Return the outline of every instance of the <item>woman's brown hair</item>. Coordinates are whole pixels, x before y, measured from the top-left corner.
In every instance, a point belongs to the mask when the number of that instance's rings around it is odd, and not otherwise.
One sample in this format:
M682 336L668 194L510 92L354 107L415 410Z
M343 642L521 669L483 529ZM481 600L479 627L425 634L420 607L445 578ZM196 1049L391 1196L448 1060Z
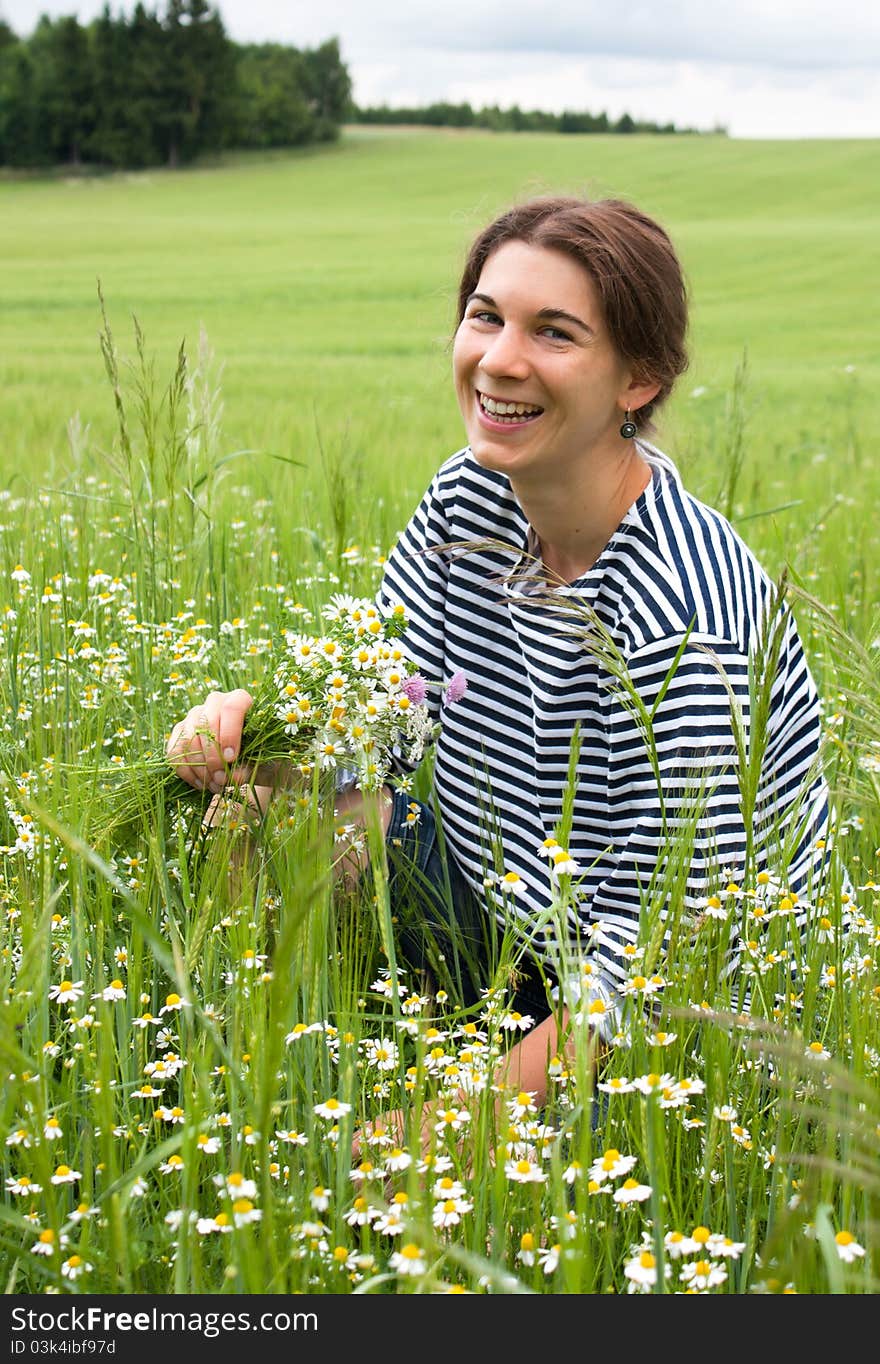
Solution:
M627 201L611 198L594 201L566 196L543 196L511 207L481 231L470 248L459 286L457 323L461 322L487 259L496 248L511 240L565 252L586 270L598 291L609 335L619 354L631 365L637 378L661 385L655 400L631 415L640 431L651 431L651 410L667 398L678 376L687 368L686 338L688 321L687 287L678 257L666 230Z

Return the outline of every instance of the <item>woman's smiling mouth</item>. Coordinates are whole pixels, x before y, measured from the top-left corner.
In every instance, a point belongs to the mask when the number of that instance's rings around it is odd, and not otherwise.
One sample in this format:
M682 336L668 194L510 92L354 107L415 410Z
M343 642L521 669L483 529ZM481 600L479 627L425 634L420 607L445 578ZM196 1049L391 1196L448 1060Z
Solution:
M498 399L477 390L477 401L481 415L493 424L506 425L525 425L542 414L544 409L538 405L516 401Z

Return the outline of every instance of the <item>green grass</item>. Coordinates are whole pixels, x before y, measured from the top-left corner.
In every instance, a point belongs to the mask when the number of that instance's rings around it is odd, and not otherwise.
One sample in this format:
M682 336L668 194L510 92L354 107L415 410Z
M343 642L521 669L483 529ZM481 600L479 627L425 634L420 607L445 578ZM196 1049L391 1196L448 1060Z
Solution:
M29 467L63 451L65 422L76 411L105 439L110 431L98 353L96 279L101 279L116 332L124 334L131 312L138 316L153 347L168 354L184 336L192 345L202 324L224 367L227 441L313 459L316 421L328 440L384 450L414 491L460 435L446 353L457 275L467 242L487 218L513 198L550 189L629 196L665 222L679 246L693 291L693 367L669 422L676 435L692 426L687 394L696 385L708 386L707 405L724 394L746 347L762 417L750 437L757 465L780 445L787 451L808 431L817 443L835 438L850 364L859 390L870 394L880 378L878 344L866 292L877 271L875 145L870 142L742 143L721 138L574 137L354 130L327 153L235 161L221 168L45 181L0 182L0 258L5 276L0 345L4 449L13 469L25 454Z
M880 842L880 688L873 645L878 604L876 342L869 303L877 256L870 143L738 143L720 139L567 138L359 131L325 154L231 161L182 173L0 183L0 404L4 485L0 510L0 771L5 779L0 845L0 1036L4 1186L26 1174L42 1189L0 1205L0 1271L8 1292L374 1292L439 1291L625 1292L635 1249L703 1227L743 1245L712 1292L875 1292L880 1275L876 1154L880 1052L877 867ZM698 494L725 509L773 573L787 563L802 592L794 599L826 708L830 772L841 806L840 847L860 889L851 950L838 947L845 908L833 893L827 907L837 938L811 941L796 997L771 953L800 952L785 914L753 915L755 901L718 886L730 919L686 926L670 961L660 952L662 895L646 908L644 946L663 986L665 1041L633 1010L631 1046L614 1051L606 1074L625 1081L665 1073L691 1085L686 1108L637 1089L614 1097L598 1133L583 1118L589 1044L584 1034L572 1073L553 1082L545 1186L506 1178L491 1101L474 1103L471 1165L451 1152L472 1204L456 1230L433 1225L430 1175L395 1171L373 1193L408 1193L408 1237L425 1256L425 1275L394 1276L387 1257L402 1241L351 1223L350 1128L407 1091L414 1107L442 1081L430 1075L431 1023L449 1030L456 1057L469 1045L452 1002L430 998L412 1015L377 988L377 971L395 944L383 887L352 898L331 890L332 832L315 799L276 807L247 859L241 829L200 836L198 810L178 811L144 778L129 823L114 826L114 759L137 777L176 719L212 685L255 684L291 604L321 605L333 591L372 592L385 553L434 469L462 441L446 351L457 272L470 235L510 198L550 188L627 195L666 222L681 250L694 295L693 360L658 437ZM758 940L757 1031L737 1027L719 971L729 932ZM582 1170L610 1146L630 1158L651 1199L631 1206L588 1193ZM261 1225L202 1234L187 1219L233 1209L212 1178L236 1172L255 1182ZM116 344L126 440L121 439L100 346L99 278ZM145 1071L170 1050L187 1062L154 1099L140 1097ZM163 1015L171 1040L135 1021L176 992L191 1003ZM352 1105L337 1140L314 1104L333 1095ZM395 1037L401 1058L389 1074L371 1061L370 1042ZM671 845L657 885L673 888L688 849ZM83 981L81 999L59 1004L48 993L63 980ZM867 1254L846 1266L834 1234L852 1234ZM92 1267L72 1282L60 1268L73 1253ZM534 1252L565 1246L556 1269L529 1259ZM30 1251L43 1230L57 1233L52 1255ZM79 1172L73 1184L51 1184L59 1163ZM125 999L96 999L118 975ZM51 1114L65 1134L53 1144L42 1133ZM215 356L198 364L201 325ZM184 1123L156 1114L158 1105L184 1109ZM500 1046L496 1018L485 1020L490 1046ZM130 315L145 329L140 360ZM181 337L189 359L173 380ZM405 1042L403 1018L423 1020Z

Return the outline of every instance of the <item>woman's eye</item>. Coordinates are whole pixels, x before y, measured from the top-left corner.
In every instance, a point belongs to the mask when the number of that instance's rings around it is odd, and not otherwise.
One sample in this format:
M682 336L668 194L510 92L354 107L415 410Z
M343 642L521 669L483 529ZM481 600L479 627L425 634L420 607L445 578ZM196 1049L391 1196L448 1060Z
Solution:
M492 324L500 323L500 319L497 314L487 310L482 310L469 314L469 320Z
M547 335L554 340L570 341L572 339L570 334L556 327L548 326L543 329L543 334Z

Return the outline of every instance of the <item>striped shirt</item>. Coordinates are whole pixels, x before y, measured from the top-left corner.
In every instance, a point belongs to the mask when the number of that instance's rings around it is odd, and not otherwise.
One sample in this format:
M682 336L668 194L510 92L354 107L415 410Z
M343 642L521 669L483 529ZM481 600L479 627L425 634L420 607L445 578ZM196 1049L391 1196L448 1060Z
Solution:
M570 938L588 944L613 984L628 978L625 945L636 943L645 909L669 891L675 878L667 856L673 842L688 849L678 892L693 911L730 880L777 868L797 896L808 896L821 858L819 838L828 823L827 792L818 764L821 731L819 701L793 617L773 582L725 518L687 493L672 462L656 448L639 441L639 452L651 467L651 479L591 568L574 582L550 590L536 556L537 540L506 476L480 467L466 447L444 462L389 557L377 599L383 612L402 602L408 615L404 649L428 681L445 683L460 670L469 682L463 699L447 707L429 690L440 731L435 754L435 793L448 849L477 895L521 924L537 956L553 957L548 912L555 893L545 841L556 837L576 863L566 925ZM517 873L519 894L508 896L497 888L500 874ZM763 678L767 722L754 724ZM569 787L570 831L562 824ZM576 726L580 745L569 777Z

